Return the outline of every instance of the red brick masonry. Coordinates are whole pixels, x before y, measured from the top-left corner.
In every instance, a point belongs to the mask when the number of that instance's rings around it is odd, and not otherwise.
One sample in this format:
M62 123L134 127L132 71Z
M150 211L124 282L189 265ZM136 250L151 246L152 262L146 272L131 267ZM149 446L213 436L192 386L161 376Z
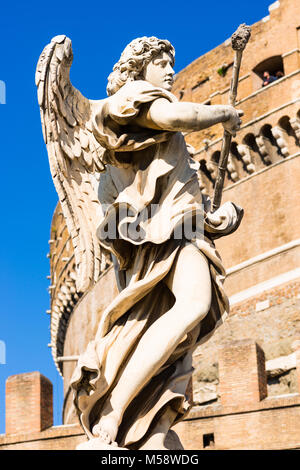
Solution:
M50 427L53 423L53 389L52 384L48 379L38 372L32 372L10 376L6 382L6 431L7 435L30 432L38 432Z

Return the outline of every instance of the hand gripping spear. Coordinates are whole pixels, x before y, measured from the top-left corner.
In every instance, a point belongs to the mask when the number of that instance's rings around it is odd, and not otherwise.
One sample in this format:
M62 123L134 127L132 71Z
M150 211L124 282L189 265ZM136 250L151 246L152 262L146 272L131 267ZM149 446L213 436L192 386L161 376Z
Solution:
M229 96L229 103L231 106L235 106L239 74L242 57L243 52L251 35L251 28L245 24L241 24L231 38L232 49L235 51L235 55L233 69L233 73ZM215 186L211 212L215 211L220 207L228 158L232 136L227 130L224 130L217 177Z

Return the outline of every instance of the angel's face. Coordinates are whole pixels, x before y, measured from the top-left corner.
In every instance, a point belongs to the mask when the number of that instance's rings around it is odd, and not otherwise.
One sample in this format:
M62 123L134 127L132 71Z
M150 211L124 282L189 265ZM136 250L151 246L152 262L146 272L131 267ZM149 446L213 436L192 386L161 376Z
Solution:
M174 81L173 77L174 75L173 64L173 60L170 54L163 52L157 56L153 58L151 62L146 65L144 72L144 79L153 85L164 89L170 91L172 87Z

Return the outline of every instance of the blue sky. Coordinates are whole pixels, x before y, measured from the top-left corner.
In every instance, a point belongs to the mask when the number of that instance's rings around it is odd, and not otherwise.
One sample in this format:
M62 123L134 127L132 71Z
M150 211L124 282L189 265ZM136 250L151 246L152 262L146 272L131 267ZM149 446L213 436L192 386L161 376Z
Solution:
M175 72L179 71L198 57L226 40L241 22L252 24L267 15L270 0L253 0L251 4L237 0L206 2L199 0L166 2L162 0L105 2L101 1L73 2L52 0L43 4L40 0L24 2L2 2L0 16L0 79L6 83L6 104L0 104L0 151L2 174L0 189L1 193L0 287L1 291L0 322L0 341L4 341L6 346L6 364L0 364L0 433L5 433L5 380L9 375L38 370L52 381L54 388L54 424L61 424L62 394L62 380L56 370L47 344L50 342L49 317L45 312L49 307L49 297L47 292L49 267L47 254L51 218L58 199L51 179L46 151L42 136L34 79L36 63L44 46L57 34L65 34L71 38L73 44L74 60L71 72L72 83L88 98L97 99L105 97L106 79L127 43L136 37L153 35L170 40L176 49Z

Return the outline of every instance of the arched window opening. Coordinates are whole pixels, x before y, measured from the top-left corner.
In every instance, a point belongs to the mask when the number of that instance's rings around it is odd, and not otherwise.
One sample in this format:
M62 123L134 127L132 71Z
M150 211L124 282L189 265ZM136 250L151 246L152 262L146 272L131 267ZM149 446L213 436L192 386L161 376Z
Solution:
M206 77L198 79L197 83L195 84L191 87L192 91L193 91L198 88L202 85L208 81L209 81L209 77Z
M278 123L279 125L288 135L293 136L293 130L290 124L290 118L287 116L283 116L279 121Z
M263 156L256 141L254 134L250 133L244 137L243 142L245 145L249 147L252 153L253 158L255 167L257 169L259 169L265 166L265 164Z
M272 128L272 126L268 124L266 124L262 127L261 131L261 135L265 137L270 141L271 145L275 147L279 155L280 154L281 156L281 151L279 146L278 145L276 140L273 135L271 130Z
M232 142L230 148L230 152L228 157L227 168L227 176L230 181L235 182L241 177L242 173L243 163L241 160L241 156L238 151L237 148L237 144L234 142Z
M211 174L208 169L207 166L206 162L203 158L199 163L200 163L200 168L199 168L200 170L206 177L207 178L212 182L213 182L211 175Z
M283 116L279 121L278 123L281 128L286 132L287 136L294 138L296 141L297 139L297 138L294 130L290 122L290 117L288 116Z
M216 151L212 154L211 161L217 165L218 165L220 158L220 151Z
M283 77L284 75L284 69L282 56L278 55L274 56L268 58L256 65L253 71L256 77L256 84L257 90L261 86L265 86L270 83ZM271 78L268 78L267 72Z
M287 142L288 148L292 147L291 148L292 151L297 151L297 147L299 146L299 141L294 128L293 128L291 124L291 120L289 116L283 116L279 121L278 123L280 128L285 132L285 138Z
M207 168L210 173L211 180L214 184L215 183L217 176L218 169L218 165L220 158L220 151L215 151L211 156L210 161L207 162Z
M252 150L255 152L259 153L259 149L255 139L255 136L252 134L248 134L244 137L243 142L244 144L248 146Z
M199 169L200 182L200 186L202 193L208 195L212 189L213 188L213 184L214 182L210 172L207 167L207 163L205 159L203 159L199 161L200 166Z
M235 158L239 164L240 169L244 171L245 172L247 172L247 168L237 148L237 144L238 145L236 142L232 142L231 144L230 151L231 153Z
M270 124L265 124L261 129L260 136L256 139L263 157L264 163L268 165L272 164L281 159L283 155L279 146L272 132L272 128Z
M291 119L290 122L296 135L296 145L299 146L300 142L300 110L299 110L296 115L296 117Z

